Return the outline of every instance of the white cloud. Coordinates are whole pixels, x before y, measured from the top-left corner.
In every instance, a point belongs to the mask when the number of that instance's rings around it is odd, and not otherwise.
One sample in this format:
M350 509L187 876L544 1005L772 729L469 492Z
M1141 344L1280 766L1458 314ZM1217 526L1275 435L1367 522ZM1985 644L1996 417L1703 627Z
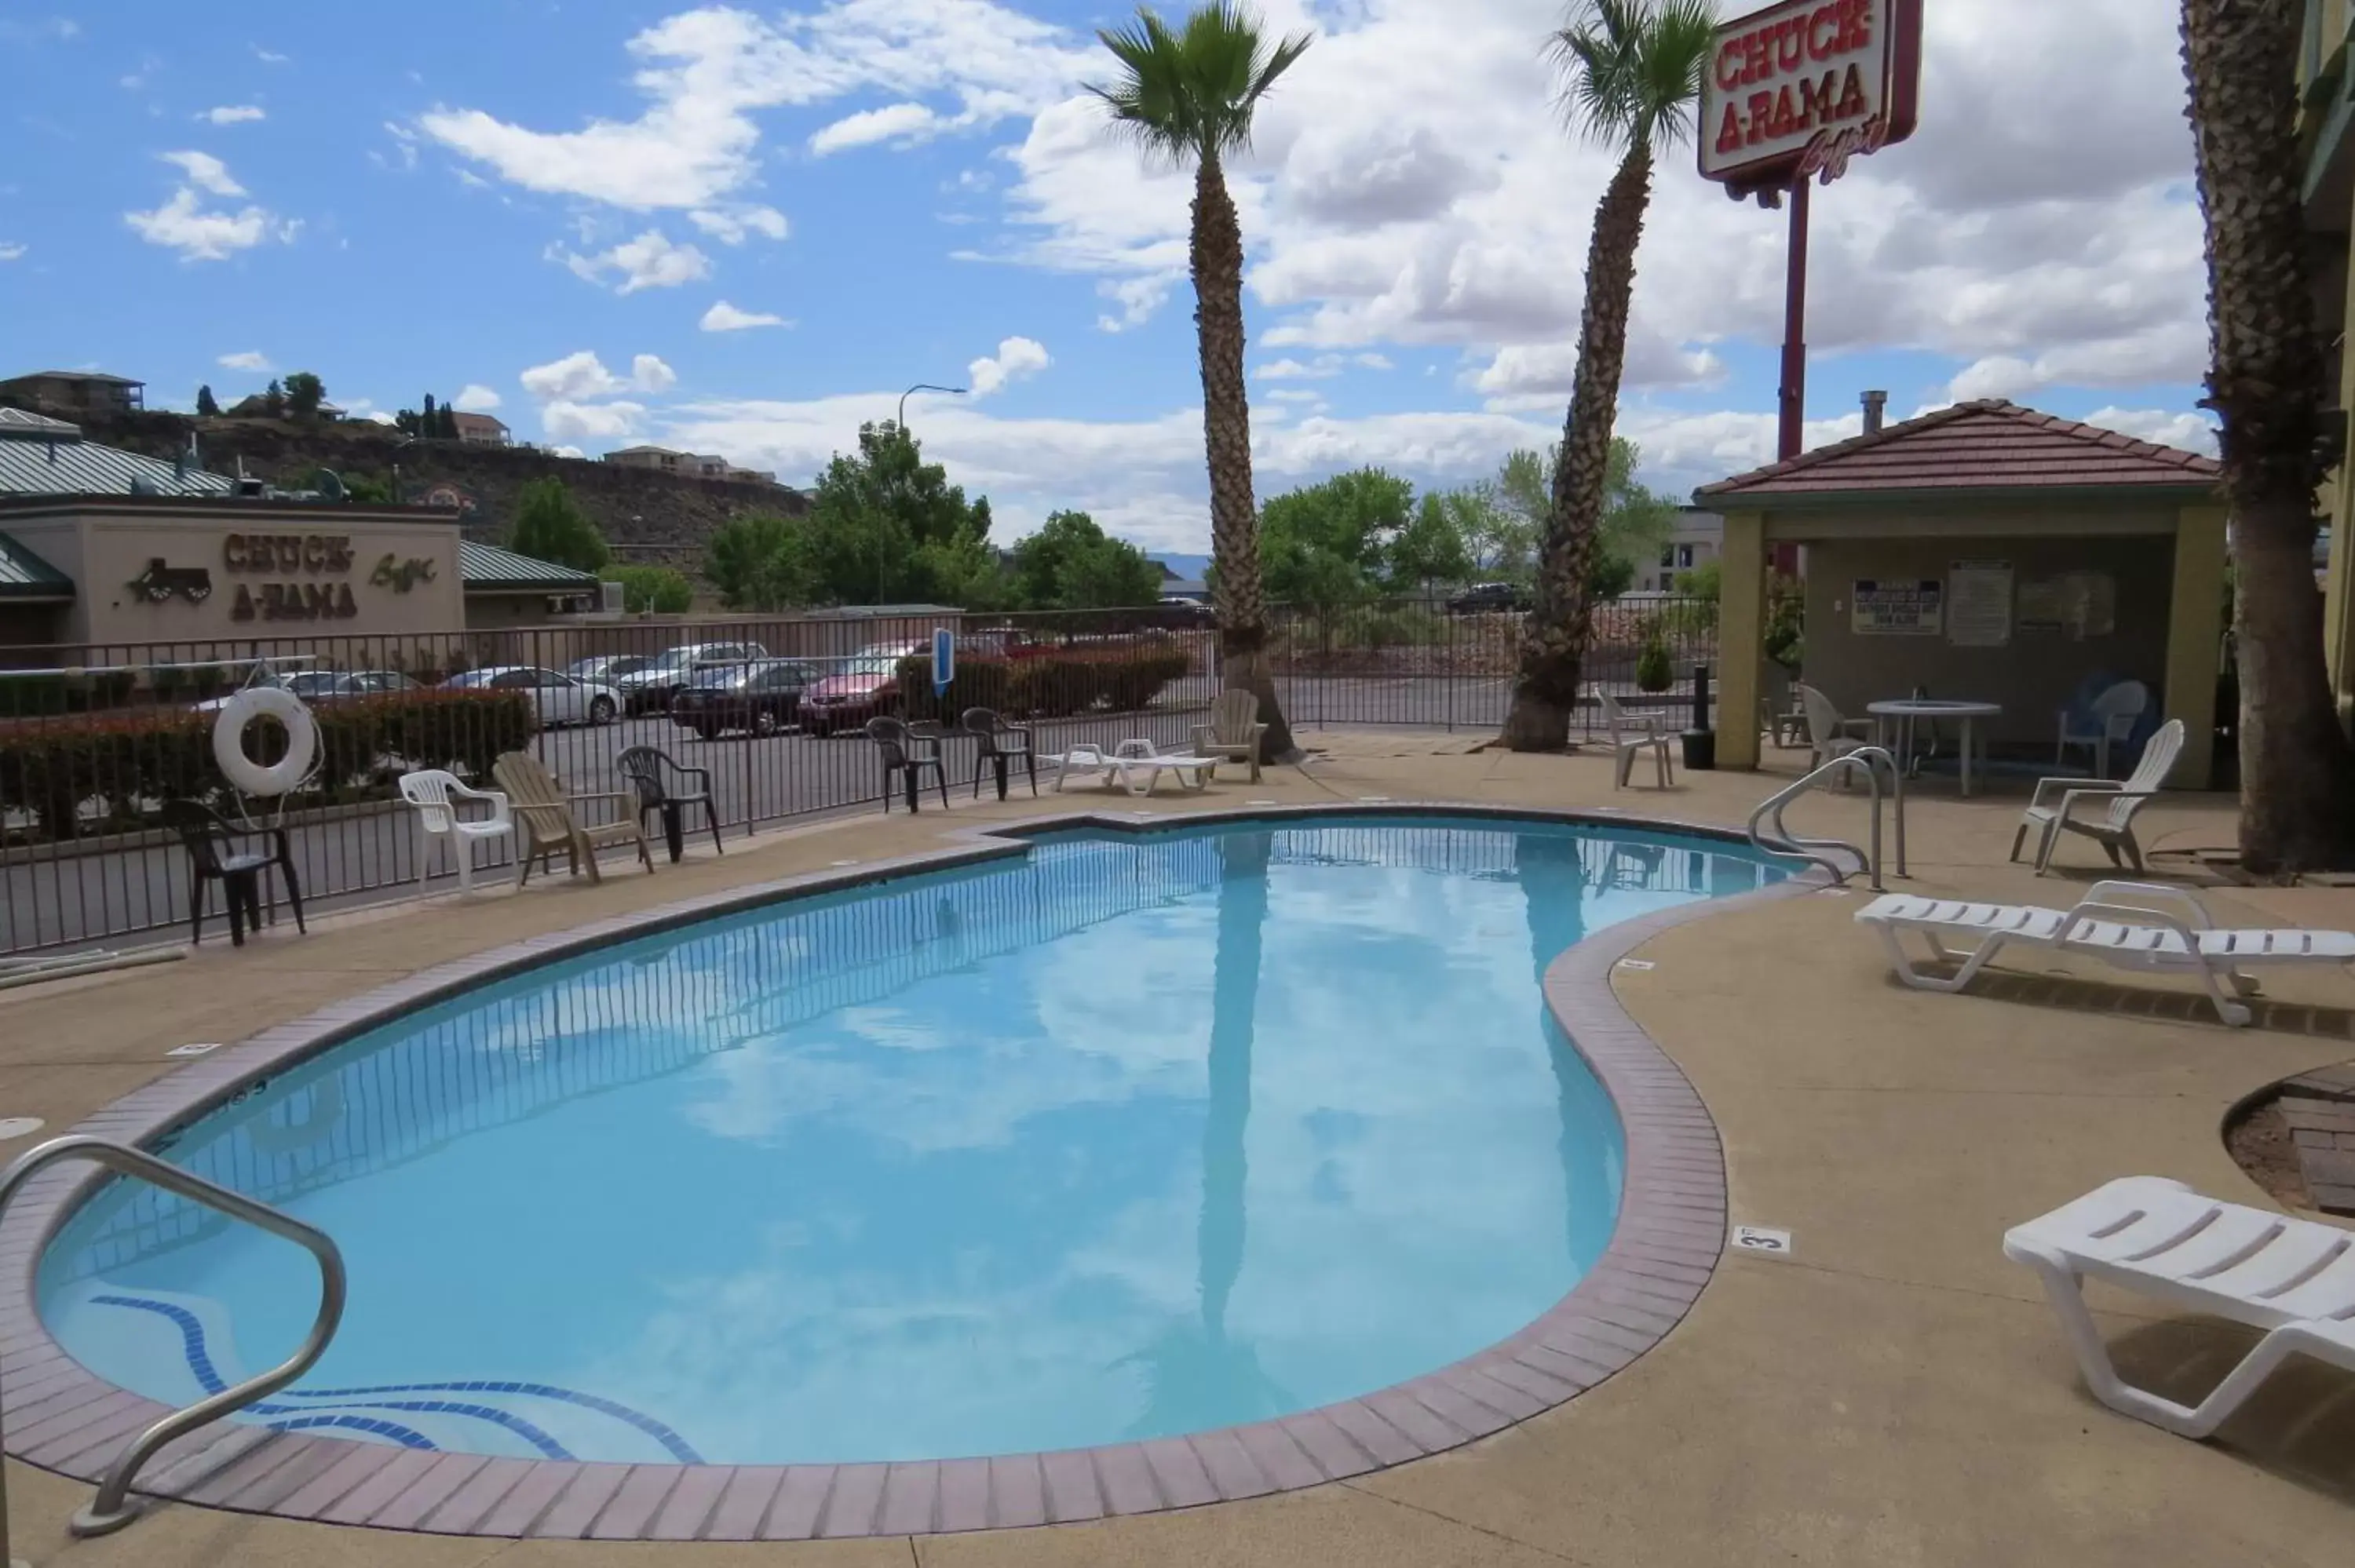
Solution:
M1353 356L1354 363L1362 367L1381 371L1386 371L1393 368L1393 362L1383 354L1369 352L1359 354Z
M1308 363L1286 357L1263 364L1253 373L1256 378L1270 381L1324 378L1339 375L1338 365L1328 360L1321 363Z
M2205 413L2105 407L2084 417L2083 422L2150 441L2211 456L2218 453L2217 427Z
M223 196L240 196L247 194L244 188L229 175L224 164L216 156L198 151L176 151L160 154L161 160L180 168L190 185L204 192Z
M229 105L214 107L196 116L197 120L218 126L263 121L266 117L265 111L258 105Z
M698 208L687 215L697 228L730 246L741 245L750 235L758 234L779 241L788 237L789 224L784 216L773 208L756 204L714 208Z
M370 422L388 427L394 426L397 422L395 416L390 413L379 410L368 412L365 417Z
M559 444L547 449L555 456L578 460L585 458L587 454L584 450L577 446L569 444Z
M883 142L895 142L907 144L928 139L941 129L944 122L929 107L916 102L900 102L854 113L830 123L811 135L807 143L813 154L822 156L837 152Z
M982 129L1054 102L1101 61L1091 41L987 0L834 0L772 23L743 10L710 6L673 15L628 40L639 67L632 81L647 104L636 120L592 120L577 131L544 132L506 122L482 109L440 107L420 117L420 129L443 145L527 189L591 199L634 210L707 208L753 182L760 171L758 111L828 102L861 90L879 90L910 101L935 96L950 105L937 113L944 125Z
M251 48L255 58L262 63L272 65L282 65L292 63L291 57L283 53L274 51L255 44Z
M1014 381L1037 374L1052 363L1043 344L1028 338L1015 336L1002 340L995 355L975 359L967 366L971 394L976 397L987 397Z
M582 256L556 246L549 253L586 281L602 283L607 273L618 274L617 292L626 294L645 288L673 287L703 279L710 273L709 259L693 245L676 245L658 230L650 229L602 253Z
M700 319L698 327L705 332L729 332L788 324L783 317L775 314L741 310L722 299L710 306Z
M644 406L628 400L590 405L558 399L548 404L541 410L542 429L552 440L613 440L634 435L645 412Z
M488 413L500 408L503 400L496 390L481 384L470 383L465 385L453 400L453 407L465 411Z
M223 354L218 357L217 363L223 367L240 371L257 373L269 371L272 366L265 355L257 349Z
M26 254L27 248L25 244L18 242L0 242L0 262L14 261Z
M607 369L593 351L582 350L544 365L528 367L519 374L519 383L534 397L544 402L577 403L589 399L613 397L625 391L661 392L676 385L677 376L664 361L650 353L634 356L631 376L624 379Z

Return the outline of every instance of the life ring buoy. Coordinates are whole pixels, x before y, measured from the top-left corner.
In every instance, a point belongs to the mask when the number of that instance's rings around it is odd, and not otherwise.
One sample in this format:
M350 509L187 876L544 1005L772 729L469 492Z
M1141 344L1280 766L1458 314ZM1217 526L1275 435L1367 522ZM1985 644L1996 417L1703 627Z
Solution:
M316 755L317 729L306 706L290 692L271 685L240 689L225 702L213 730L213 751L220 772L239 791L252 796L281 797L291 793L310 775ZM259 717L275 718L288 733L287 754L275 764L265 768L246 754L243 736L247 726Z

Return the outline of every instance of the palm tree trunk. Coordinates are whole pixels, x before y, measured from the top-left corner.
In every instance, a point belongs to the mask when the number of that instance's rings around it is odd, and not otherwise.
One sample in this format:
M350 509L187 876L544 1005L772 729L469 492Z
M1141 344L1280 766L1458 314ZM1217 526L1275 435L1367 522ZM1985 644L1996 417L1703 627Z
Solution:
M1577 705L1583 652L1589 642L1592 608L1588 588L1602 524L1616 400L1622 376L1636 253L1649 197L1652 160L1647 147L1629 151L1598 206L1591 241L1579 357L1562 439L1558 452L1536 585L1536 601L1523 629L1518 680L1501 738L1513 751L1556 750L1567 745L1570 716Z
M2347 863L2355 833L2355 759L2339 721L2325 662L2320 607L2311 566L2326 365L2312 308L2300 191L2295 81L2300 9L2281 0L2184 0L2182 33L2211 279L2211 365L2206 405L2219 412L2225 491L2232 510L2236 640L2241 667L2242 861L2253 873L2280 874Z
M1278 705L1267 649L1267 617L1259 555L1258 521L1253 495L1249 415L1244 374L1244 332L1241 293L1243 250L1237 215L1215 155L1199 159L1192 210L1189 264L1198 301L1197 320L1204 406L1206 449L1211 502L1215 593L1224 685L1251 691L1259 700L1261 718L1268 726L1263 740L1263 761L1293 756L1294 741Z

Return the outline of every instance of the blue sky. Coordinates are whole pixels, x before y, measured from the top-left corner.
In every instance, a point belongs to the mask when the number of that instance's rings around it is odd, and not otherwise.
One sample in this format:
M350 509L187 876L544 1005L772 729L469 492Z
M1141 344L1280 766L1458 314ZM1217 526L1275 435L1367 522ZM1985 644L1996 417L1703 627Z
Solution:
M1068 504L1155 548L1200 549L1208 537L1184 235L1188 181L1143 164L1076 88L1104 65L1092 31L1126 13L1063 0L866 0L739 9L616 0L417 0L389 14L336 5L11 5L0 28L14 157L0 182L0 298L8 371L89 366L144 378L155 404L185 407L206 381L227 401L292 368L316 370L344 406L389 411L431 392L496 410L522 439L596 452L644 439L709 451L802 482L918 380L973 387L975 397L911 401L911 425L963 482L991 494L1009 538ZM1319 37L1264 111L1256 153L1234 175L1249 242L1255 442L1263 495L1372 461L1431 485L1470 482L1560 424L1589 220L1609 162L1560 132L1541 52L1552 0L1282 0L1270 22ZM2169 9L2147 0L1975 0L1932 5L1922 132L1818 195L1809 412L1818 440L1850 431L1859 389L1887 387L1895 415L1986 394L2195 445L2208 439L2195 404L2204 348L2198 230ZM1622 429L1644 445L1654 482L1686 489L1771 455L1783 221L1716 195L1681 151L1663 164L1642 260Z

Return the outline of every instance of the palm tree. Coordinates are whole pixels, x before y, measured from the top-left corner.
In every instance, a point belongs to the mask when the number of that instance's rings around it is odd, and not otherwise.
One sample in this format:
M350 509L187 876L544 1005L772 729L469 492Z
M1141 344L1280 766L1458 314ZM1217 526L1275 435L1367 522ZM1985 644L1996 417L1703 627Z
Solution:
M1127 28L1098 33L1124 73L1114 85L1088 87L1148 153L1195 167L1188 265L1195 288L1222 669L1225 685L1252 691L1268 728L1263 743L1263 759L1291 755L1293 739L1277 705L1266 648L1267 616L1260 567L1244 372L1244 333L1241 296L1243 248L1237 214L1224 180L1223 160L1249 146L1253 114L1262 97L1309 46L1309 35L1294 35L1269 48L1254 17L1230 0L1217 0L1189 15L1181 31L1174 31L1149 7Z
M1672 146L1689 134L1716 22L1710 0L1581 0L1580 8L1553 39L1552 52L1571 76L1563 99L1572 122L1593 141L1619 149L1622 159L1597 207L1590 246L1579 354L1562 440L1556 454L1534 606L1524 630L1518 677L1502 738L1512 750L1558 749L1566 743L1590 628L1591 600L1588 591L1604 514L1616 399L1622 374L1636 259L1650 194L1656 149Z
M2232 510L2235 632L2241 680L2241 856L2251 871L2270 874L2342 864L2355 844L2355 761L2339 721L2326 667L2319 599L2312 574L2315 493L2328 464L2322 453L2325 347L2314 323L2298 173L2304 167L2296 120L2296 65L2301 22L2299 6L2238 0L2185 0L2181 25L2211 283L2211 365L2205 404L2219 413L2224 486Z

